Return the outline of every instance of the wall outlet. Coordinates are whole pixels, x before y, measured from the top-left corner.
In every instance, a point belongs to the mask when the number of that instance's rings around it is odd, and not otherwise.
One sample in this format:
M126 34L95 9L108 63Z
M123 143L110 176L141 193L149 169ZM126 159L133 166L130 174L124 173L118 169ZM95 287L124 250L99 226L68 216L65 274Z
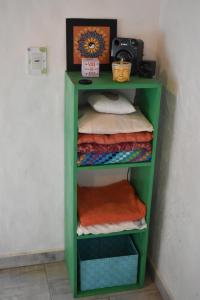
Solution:
M30 47L27 49L28 57L28 74L33 75L40 75L47 74L47 47Z

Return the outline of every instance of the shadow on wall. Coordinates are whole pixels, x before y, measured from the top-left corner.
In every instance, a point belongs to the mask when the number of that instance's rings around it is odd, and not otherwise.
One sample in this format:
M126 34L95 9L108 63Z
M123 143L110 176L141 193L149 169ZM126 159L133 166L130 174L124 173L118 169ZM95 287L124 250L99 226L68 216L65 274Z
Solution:
M164 36L161 36L159 43L159 55L158 62L159 68L158 73L158 77L161 81L163 85L161 104L160 114L159 131L158 138L157 157L155 171L155 176L152 200L150 232L149 255L150 261L155 269L157 269L159 262L159 258L161 243L161 239L164 238L163 232L165 217L165 207L167 199L168 177L170 167L174 167L170 163L171 150L173 141L174 131L174 125L176 106L177 85L170 65L165 47Z

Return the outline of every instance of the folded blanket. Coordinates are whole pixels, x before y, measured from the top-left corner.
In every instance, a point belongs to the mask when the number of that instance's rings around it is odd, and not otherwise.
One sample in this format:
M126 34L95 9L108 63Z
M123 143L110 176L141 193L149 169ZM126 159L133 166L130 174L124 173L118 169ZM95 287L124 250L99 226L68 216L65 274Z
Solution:
M79 221L82 226L88 226L97 224L114 223L122 222L127 221L135 221L144 218L146 214L146 208L144 203L140 201L133 188L126 180L124 180L110 185L99 187L82 187L78 186L78 213Z
M77 165L79 166L98 165L108 164L123 163L138 162L151 161L152 155L151 151L148 151L150 150L143 148L145 149L140 148L132 151L120 152L112 152L108 153L104 152L100 153L85 153L87 154L78 153Z
M112 134L125 133L140 132L144 131L153 132L153 126L141 111L138 107L135 112L128 114L110 114L97 112L90 107L88 107L83 110L83 114L78 120L78 132L82 133L91 134Z
M89 134L79 133L78 136L78 144L87 143L107 144L114 144L126 142L148 142L152 141L153 137L153 133L144 131L144 132L129 133L109 134Z
M147 143L129 142L124 142L126 143L110 144L105 144L87 143L78 145L78 152L81 153L85 154L93 152L95 153L99 153L120 152L124 152L136 150L141 149L147 149L145 150L150 151L152 150L151 143Z
M139 230L145 229L147 226L146 221L145 223L145 218L140 219L142 220L134 221L129 221L116 223L108 224L110 223L104 224L100 224L88 226L83 226L80 224L79 224L77 229L77 233L79 236L85 234L105 234L114 232L118 232L128 230L138 229Z

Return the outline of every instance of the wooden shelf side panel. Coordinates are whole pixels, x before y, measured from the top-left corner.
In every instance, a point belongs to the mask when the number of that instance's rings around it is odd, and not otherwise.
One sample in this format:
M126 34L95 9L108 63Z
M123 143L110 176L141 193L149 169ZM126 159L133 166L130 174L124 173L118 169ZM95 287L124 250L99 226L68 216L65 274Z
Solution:
M146 216L146 220L148 228L149 228L151 209L152 195L154 175L156 152L158 129L160 107L161 87L150 89L144 89L140 91L140 96L138 101L141 110L148 119L152 124L154 128L154 135L152 153L152 157L151 166L148 168L139 168L131 169L131 183L135 188L141 200L145 203L147 210ZM147 230L145 237L146 238L142 237L142 241L140 235L135 235L134 238L135 243L139 245L142 243L142 255L140 259L139 271L138 278L140 284L143 285L144 283L146 268L147 251L148 247L148 242L149 230Z
M67 265L70 279L71 287L75 296L77 292L77 242L76 238L77 218L77 190L76 167L77 153L76 155L77 147L77 125L78 95L71 81L66 74L65 81L65 111L64 146L64 155L65 159L64 164L64 183L65 191L64 198L65 196L64 217L64 227L65 250L65 261Z
M153 126L154 130L153 134L154 136L153 140L152 159L152 163L154 164L156 153L157 138L158 132L159 117L160 111L160 106L161 90L161 86L158 86L158 87L150 89L143 89L139 91L138 103L140 108L143 113L151 123Z
M157 139L158 133L159 116L160 112L160 108L161 86L151 89L144 89L140 91L140 96L138 101L140 106L140 109L152 124L154 129L153 136L154 134L152 153L152 157L151 166L148 168L143 168L132 169L131 176L131 181L133 185L136 189L140 197L145 203L147 207L147 214L146 219L148 226L149 224L150 218L151 202L153 186L156 154Z

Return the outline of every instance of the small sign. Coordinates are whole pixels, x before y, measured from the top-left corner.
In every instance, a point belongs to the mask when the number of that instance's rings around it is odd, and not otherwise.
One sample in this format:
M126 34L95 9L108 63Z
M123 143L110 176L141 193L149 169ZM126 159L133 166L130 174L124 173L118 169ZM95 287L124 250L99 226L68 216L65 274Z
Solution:
M82 65L81 72L83 77L99 77L99 60L96 58L82 58Z
M47 48L45 47L30 47L26 50L28 50L28 74L33 75L37 75L46 74L47 72Z

